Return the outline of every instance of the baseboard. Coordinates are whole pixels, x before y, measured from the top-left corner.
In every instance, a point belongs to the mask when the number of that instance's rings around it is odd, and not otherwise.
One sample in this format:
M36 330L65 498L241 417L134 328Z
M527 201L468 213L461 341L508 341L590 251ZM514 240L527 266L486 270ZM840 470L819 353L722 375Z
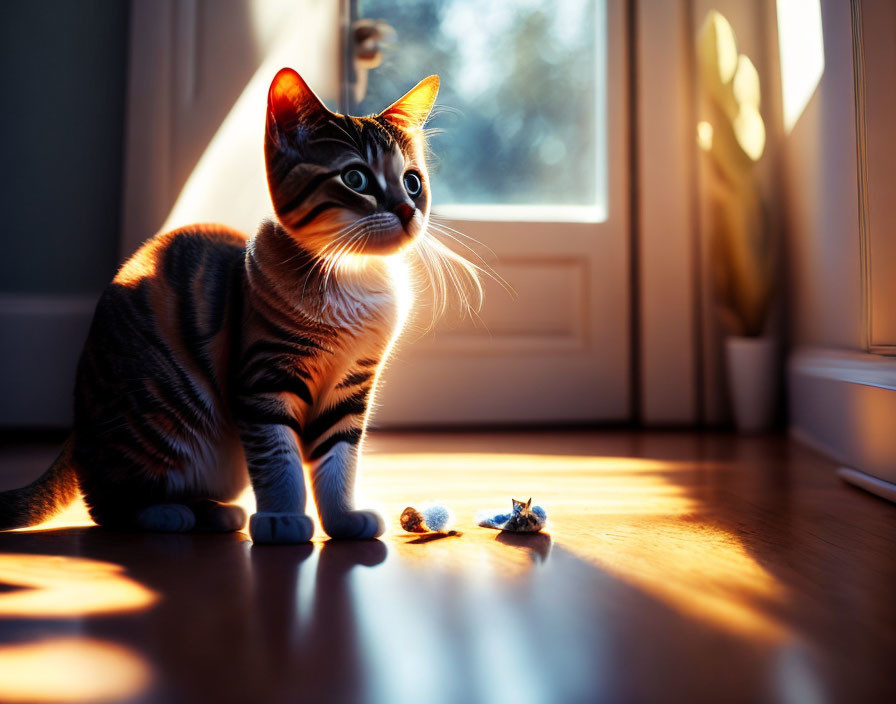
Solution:
M0 422L0 427L12 428L35 427L63 427L71 424L73 388L77 363L91 322L98 295L66 295L54 296L0 293Z
M800 348L791 355L788 365L788 378L790 390L791 432L797 438L860 473L890 485L896 484L896 359L868 354L847 352L818 348ZM874 491L875 481L864 483L863 488Z
M875 494L892 502L896 502L896 484L885 481L848 467L842 467L837 470L838 476L845 481L867 491Z

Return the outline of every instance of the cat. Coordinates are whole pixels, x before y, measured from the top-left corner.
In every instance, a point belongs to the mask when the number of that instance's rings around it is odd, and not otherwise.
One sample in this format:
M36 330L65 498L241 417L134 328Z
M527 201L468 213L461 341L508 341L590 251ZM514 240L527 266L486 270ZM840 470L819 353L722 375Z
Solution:
M408 309L401 286L407 278L406 262L396 255L427 234L430 205L424 126L438 93L439 78L430 75L379 115L358 118L330 112L296 71L286 68L277 73L269 89L264 146L268 183L276 219L264 222L252 238L220 225L197 225L154 236L125 263L100 298L76 375L74 429L55 464L30 486L0 494L0 529L39 524L82 492L93 521L106 527L170 532L239 530L245 523L245 511L231 503L251 481L258 510L249 520L249 534L255 543L296 543L311 540L315 525L307 515L303 463L307 464L323 530L332 538L373 539L384 533L384 520L373 511L355 510L353 492L360 447L379 374Z

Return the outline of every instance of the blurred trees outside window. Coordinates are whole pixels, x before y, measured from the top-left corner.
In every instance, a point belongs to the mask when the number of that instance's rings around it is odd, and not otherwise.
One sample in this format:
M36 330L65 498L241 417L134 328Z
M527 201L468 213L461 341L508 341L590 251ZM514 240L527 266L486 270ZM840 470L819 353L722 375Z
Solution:
M437 109L428 126L434 131L430 139L433 200L435 205L569 205L602 206L606 203L606 139L605 0L360 0L359 17L385 21L395 30L381 65L369 71L364 99L352 106L354 114L372 114L383 109L428 74L439 74L442 80Z

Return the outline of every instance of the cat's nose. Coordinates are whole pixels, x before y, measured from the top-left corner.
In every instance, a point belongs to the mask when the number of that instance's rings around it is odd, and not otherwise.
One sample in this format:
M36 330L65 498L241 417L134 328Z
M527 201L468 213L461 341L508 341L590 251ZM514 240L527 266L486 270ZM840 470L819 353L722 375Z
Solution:
M400 220L405 228L413 217L416 210L414 206L406 202L398 204L393 210Z

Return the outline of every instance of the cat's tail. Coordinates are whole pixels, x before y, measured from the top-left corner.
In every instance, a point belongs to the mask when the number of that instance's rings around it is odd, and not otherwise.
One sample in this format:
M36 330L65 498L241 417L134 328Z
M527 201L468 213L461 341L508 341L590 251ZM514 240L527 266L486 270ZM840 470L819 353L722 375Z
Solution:
M33 482L23 488L0 492L0 530L7 530L35 525L49 518L73 501L80 492L73 459L74 436L69 436L59 456L46 472Z

